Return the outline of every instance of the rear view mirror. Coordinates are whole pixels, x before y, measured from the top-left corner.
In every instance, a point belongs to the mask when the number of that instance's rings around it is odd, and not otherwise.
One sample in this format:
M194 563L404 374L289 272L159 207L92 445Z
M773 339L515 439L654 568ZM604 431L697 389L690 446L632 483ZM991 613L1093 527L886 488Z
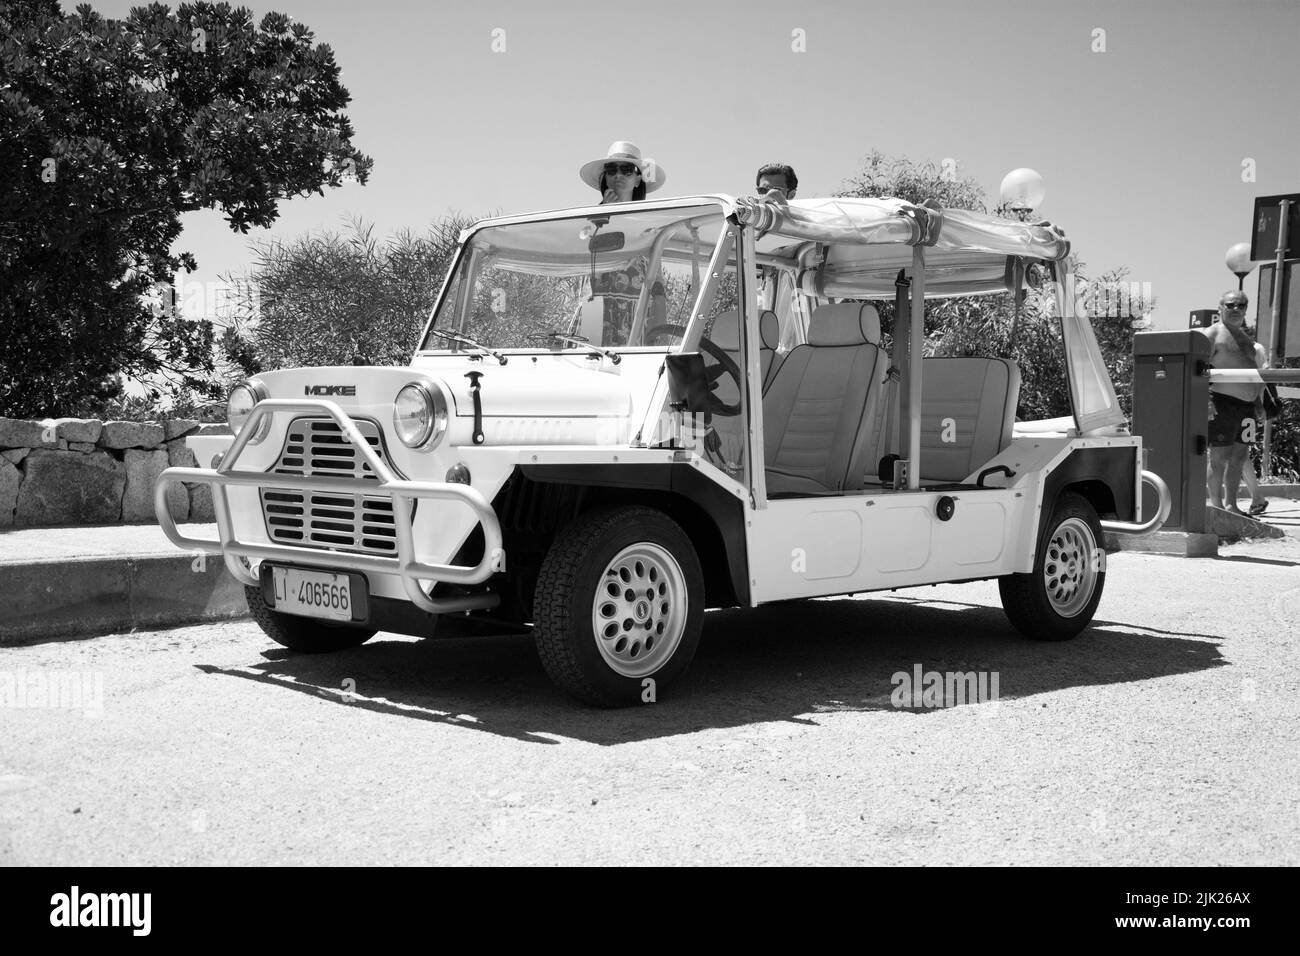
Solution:
M625 236L623 232L611 232L607 233L599 233L591 238L588 245L590 253L594 254L617 251L624 248Z
M1004 284L1007 289L1014 292L1025 288L1040 292L1051 277L1048 265L1043 260L1008 256L1004 271Z
M1025 278L1026 284L1032 289L1038 291L1043 289L1050 277L1049 269L1045 263L1035 259L1027 266Z

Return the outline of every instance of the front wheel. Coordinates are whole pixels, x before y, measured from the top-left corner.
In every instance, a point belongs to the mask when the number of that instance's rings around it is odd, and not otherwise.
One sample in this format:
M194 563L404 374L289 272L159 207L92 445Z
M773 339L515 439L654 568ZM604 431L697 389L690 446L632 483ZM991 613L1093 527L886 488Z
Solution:
M1028 574L1015 574L999 578L999 589L1005 613L1016 628L1030 638L1047 641L1063 641L1074 637L1090 624L1102 594L1105 578L1105 552L1099 543L1103 538L1099 519L1092 505L1080 495L1069 493L1060 496L1040 537L1033 571Z
M554 682L571 695L592 705L614 707L652 701L687 668L698 646L703 620L703 575L697 555L682 529L662 512L640 506L603 508L582 515L560 532L542 564L534 597L534 636L543 667Z
M259 586L245 586L246 599L251 615L265 633L277 643L291 650L306 653L320 653L337 651L359 646L374 636L376 630L342 624L335 624L311 618L279 612L267 605Z

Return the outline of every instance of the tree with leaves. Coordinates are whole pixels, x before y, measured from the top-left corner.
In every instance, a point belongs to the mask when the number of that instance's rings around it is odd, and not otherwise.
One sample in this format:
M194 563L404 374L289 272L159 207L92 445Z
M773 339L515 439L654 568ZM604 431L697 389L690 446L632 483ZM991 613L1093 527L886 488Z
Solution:
M405 364L410 359L456 249L460 232L473 221L458 214L436 220L424 236L405 230L381 243L374 235L373 225L353 219L344 232L323 231L305 234L291 241L272 241L255 244L255 261L248 286L256 298L256 319L226 335L223 350L249 373L257 369L364 363L383 365Z
M981 212L987 212L984 189L973 177L958 177L956 165L938 166L934 163L887 157L879 151L874 150L865 157L861 169L846 180L841 191L835 195L867 198L890 197L902 199L919 205L928 199L935 199L942 207Z
M372 161L352 146L353 130L343 111L350 99L331 50L304 25L274 12L255 22L249 10L208 2L135 7L125 20L105 19L85 4L65 15L55 0L0 0L0 334L0 416L54 415L92 399L109 398L121 390L120 377L172 372L188 387L212 392L212 324L185 320L151 307L145 292L173 281L177 269L198 267L191 254L173 251L183 211L220 209L236 232L273 224L281 200L368 178Z

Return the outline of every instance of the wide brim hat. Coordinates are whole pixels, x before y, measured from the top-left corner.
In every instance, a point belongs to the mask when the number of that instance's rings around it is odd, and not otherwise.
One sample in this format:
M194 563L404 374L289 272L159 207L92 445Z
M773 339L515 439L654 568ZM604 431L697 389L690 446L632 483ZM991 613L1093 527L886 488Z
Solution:
M579 175L585 183L598 191L605 164L613 162L628 162L634 164L641 173L647 194L659 189L666 181L666 173L656 161L650 158L643 158L640 148L631 142L617 141L610 145L608 152L604 157L590 161L581 167Z

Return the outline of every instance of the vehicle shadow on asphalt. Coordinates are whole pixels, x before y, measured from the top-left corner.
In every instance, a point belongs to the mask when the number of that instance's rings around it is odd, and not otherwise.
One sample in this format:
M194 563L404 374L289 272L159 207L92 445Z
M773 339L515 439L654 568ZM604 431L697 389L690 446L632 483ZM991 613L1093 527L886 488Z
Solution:
M1045 644L1020 637L997 607L891 595L889 599L831 599L772 605L758 611L735 609L707 613L700 649L686 676L656 702L621 710L602 710L575 703L549 683L528 635L500 635L417 640L380 634L364 647L332 654L301 655L278 649L265 652L262 660L242 667L197 666L206 673L256 681L390 716L449 724L523 741L556 746L567 739L609 745L775 721L816 724L818 714L837 711L880 712L910 719L953 706L986 707L993 703L959 700L965 688L944 686L941 706L896 707L892 700L899 676L920 672L996 674L1002 703L1081 686L1121 684L1201 671L1226 664L1218 649L1223 636L1175 632L1100 620L1072 641Z
M1215 560L1225 561L1250 563L1286 567L1300 567L1300 562L1282 560L1244 555L1233 555L1229 556L1221 555Z

